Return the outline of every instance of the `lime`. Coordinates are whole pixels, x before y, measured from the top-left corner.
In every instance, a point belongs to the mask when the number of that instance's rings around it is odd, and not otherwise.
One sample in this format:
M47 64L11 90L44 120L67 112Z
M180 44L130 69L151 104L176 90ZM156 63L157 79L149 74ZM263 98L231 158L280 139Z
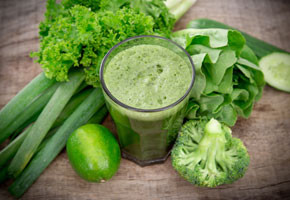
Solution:
M68 140L66 145L67 153L69 160L72 166L79 176L88 181L94 182L98 182L110 179L117 171L119 167L120 163L121 155L119 146L117 141L109 130L103 126L95 124L86 124L75 131L71 134Z

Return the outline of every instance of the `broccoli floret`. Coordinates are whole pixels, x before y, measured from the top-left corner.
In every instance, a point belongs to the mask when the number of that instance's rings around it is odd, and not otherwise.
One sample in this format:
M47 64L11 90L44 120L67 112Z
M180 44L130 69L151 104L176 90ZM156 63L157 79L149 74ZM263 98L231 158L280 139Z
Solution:
M184 124L180 132L171 154L172 160L172 164L176 171L184 178L191 183L200 186L211 187L215 187L219 185L232 183L242 177L245 173L248 167L250 159L246 148L241 140L232 137L230 128L214 119L208 120L203 119L201 120L190 120Z

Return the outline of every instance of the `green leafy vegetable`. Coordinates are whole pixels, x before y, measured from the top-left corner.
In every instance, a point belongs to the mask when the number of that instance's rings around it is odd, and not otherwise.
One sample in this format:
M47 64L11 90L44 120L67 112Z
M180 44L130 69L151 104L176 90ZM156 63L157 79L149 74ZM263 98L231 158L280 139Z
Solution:
M60 4L56 4L55 0L48 0L45 20L40 25L40 50L31 55L38 58L37 62L39 62L45 73L48 78L56 78L57 81L67 81L70 68L77 67L82 67L85 72L85 78L88 85L99 86L99 79L98 72L101 61L109 49L121 41L130 37L138 35L148 35L157 34L165 36L169 36L175 20L161 0L157 0L145 1L141 0L131 1L127 0L101 1L81 1L77 0L71 1L64 1Z
M248 167L250 159L246 148L243 144L241 140L232 137L230 128L220 123L216 120L212 118L210 121L202 119L204 120L191 120L184 124L181 130L178 138L171 153L172 164L179 174L191 183L200 186L211 187L215 187L219 185L232 183L242 177L245 173Z
M257 58L251 49L245 45L245 40L241 33L235 30L219 29L195 29L190 28L172 33L172 39L184 47L192 57L195 66L196 72L195 82L191 93L190 106L188 109L193 109L193 111L188 110L187 119L195 119L205 117L209 119L213 117L230 126L234 125L239 115L246 118L250 116L254 103L261 97L264 84L263 74L257 66ZM195 103L196 105L192 107Z
M246 44L253 50L257 57L261 58L261 57L265 56L270 53L277 52L286 52L286 51L277 47L266 42L256 38L244 32L240 31L245 38L246 40ZM197 20L192 20L187 26L188 28L205 29L213 28L230 29L236 29L232 27L214 20L208 19L195 19Z

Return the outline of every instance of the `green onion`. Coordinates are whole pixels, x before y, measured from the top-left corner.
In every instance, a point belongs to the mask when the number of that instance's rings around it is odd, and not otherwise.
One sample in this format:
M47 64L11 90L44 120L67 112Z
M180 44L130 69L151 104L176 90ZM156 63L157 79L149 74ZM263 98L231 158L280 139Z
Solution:
M0 184L4 182L7 178L7 166L3 167L5 168L0 169Z
M106 107L107 106L103 106L97 113L95 113L87 123L101 123L106 115L107 115L108 111Z
M0 138L0 142L5 140L6 139L18 128L31 118L38 113L42 112L41 111L45 106L56 90L58 88L59 84L54 84L53 86L49 88L40 96L25 109L10 125L1 132Z
M10 193L16 197L20 197L31 185L45 169L52 161L61 151L63 149L70 134L79 127L85 124L94 114L98 110L104 105L104 98L102 92L100 88L95 88L91 93L64 123L58 130L47 142L39 152L35 154L35 155L29 164L19 176L15 180L9 188ZM106 113L102 111L102 119ZM101 120L97 122L99 122L102 120L100 116Z
M22 125L14 131L12 135L11 135L9 139L10 139L10 143L21 133L30 125L34 122L36 121L42 110L41 110L32 117L28 120Z
M12 123L20 113L22 113L31 102L44 91L48 88L55 83L55 81L50 79L47 79L44 74L45 73L42 73L39 75L34 79L15 96L0 112L0 143L1 143L6 139L5 135L3 136L2 132L6 129L8 125Z
M92 92L93 88L91 88L83 91L78 94L74 95L72 98L61 113L58 117L53 126L54 127L60 126L74 111L81 103L82 102L88 97L91 92Z
M85 81L83 82L82 83L76 91L75 94L77 94L87 87L88 87L87 83Z
M43 139L52 126L55 121L65 106L84 79L84 73L81 71L73 71L69 76L70 81L60 84L60 85L40 115L35 123L32 127L16 154L8 168L9 175L13 177L17 177L25 167L32 157Z
M4 166L9 160L13 158L13 157L16 153L19 148L27 135L31 129L33 127L31 126L28 128L16 138L10 143L2 150L1 149L0 156L0 168Z
M21 144L25 138L29 131L28 129L25 131L20 135L11 143L1 151L0 156L1 157L0 162L1 166L0 167L0 183L4 182L8 178L8 170L7 170L9 162L8 161L14 156L18 149ZM37 152L42 148L50 137L56 132L58 128L55 128L48 132L44 140L39 146ZM5 172L5 176L1 174ZM31 128L30 126L29 129Z
M11 135L11 140L13 140L17 135L23 131L23 129L24 129L33 122L35 122L38 117L40 114L42 110L43 109L41 109L28 120L24 123L18 128L14 131L13 135ZM84 82L82 82L82 83L75 93L75 95L73 97L77 95L83 91L88 85ZM60 124L56 122L53 127L56 127L57 123L58 125ZM67 113L64 111L60 114L63 115L63 113ZM72 109L70 112L67 116L73 111ZM61 117L58 117L57 121L59 121L59 118ZM48 98L47 102L49 100ZM71 103L71 102L72 101L68 102ZM24 111L24 112L28 113L25 111ZM35 103L34 101L33 104ZM34 105L29 105L32 106Z
M93 89L91 88L92 89L87 89L73 96L69 102L65 107L51 128L55 128L61 125L73 112L81 103L83 101L86 99ZM6 164L10 159L12 159L15 154L25 138L31 128L32 127L29 127L22 133L17 137L2 150L0 152L0 168ZM48 135L49 135L51 131L47 134Z

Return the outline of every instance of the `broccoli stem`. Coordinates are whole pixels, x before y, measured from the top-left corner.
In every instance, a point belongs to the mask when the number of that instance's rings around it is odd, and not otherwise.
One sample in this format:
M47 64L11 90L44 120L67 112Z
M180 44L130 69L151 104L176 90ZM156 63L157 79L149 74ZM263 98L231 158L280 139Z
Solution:
M181 130L171 154L173 167L179 172L179 174L191 183L199 186L214 187L219 185L231 183L243 176L247 169L249 164L249 156L245 147L241 141L236 138L232 138L230 128L213 119L209 120L206 119L202 120L191 120L185 123ZM202 136L200 140L197 135Z
M221 124L216 120L212 118L206 125L205 128L205 135L214 135L212 136L217 135L223 135L223 131L221 127Z

